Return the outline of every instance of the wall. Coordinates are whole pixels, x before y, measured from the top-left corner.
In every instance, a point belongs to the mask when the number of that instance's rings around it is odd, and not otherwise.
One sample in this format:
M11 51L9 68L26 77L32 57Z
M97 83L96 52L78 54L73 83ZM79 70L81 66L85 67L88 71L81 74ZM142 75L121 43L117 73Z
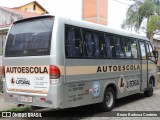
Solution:
M158 56L157 68L159 69L157 69L160 73L160 40L154 39L153 41L153 45L156 51L157 49L158 52L158 54L159 58Z
M83 18L82 18L83 20L92 22L104 25L107 25L108 23L108 0L83 0Z
M22 16L18 14L14 13L8 11L3 8L0 7L0 16L1 14L0 21L0 25L4 25L13 23L14 21L22 19Z
M18 14L14 13L8 11L3 8L0 7L0 16L1 14L0 23L0 67L2 64L1 57L2 53L2 49L4 42L6 38L6 35L8 31L8 27L4 27L7 26L5 25L10 26L10 23L11 25L14 21L22 19L22 16Z
M38 6L33 2L28 4L27 4L16 9L18 9L24 11L26 11L26 7L27 8L30 10L27 12L33 12L40 14L45 14L45 11L44 11ZM34 12L33 8L34 5L36 5L36 10Z
M8 30L6 30L9 28L4 26L7 26L5 25L10 26L10 24L11 24L15 21L22 19L22 16L18 14L10 12L1 7L0 8L0 16L1 14L0 23L0 56L2 53L2 46L6 38L6 35ZM1 66L1 62L0 60L0 64ZM4 28L8 28L6 29Z

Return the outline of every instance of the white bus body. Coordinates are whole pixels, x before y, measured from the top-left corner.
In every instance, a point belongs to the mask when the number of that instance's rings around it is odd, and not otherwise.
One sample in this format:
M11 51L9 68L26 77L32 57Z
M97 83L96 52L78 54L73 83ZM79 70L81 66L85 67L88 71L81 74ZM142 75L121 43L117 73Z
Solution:
M97 103L100 103L100 108L106 112L114 108L115 99L117 99L144 91L146 96L151 96L153 93L153 86L156 86L156 70L157 52L153 50L149 40L145 37L129 33L119 31L111 29L105 26L95 24L83 21L72 20L68 18L59 17L55 17L51 15L37 17L21 20L14 23L13 24L8 34L4 49L3 60L3 89L5 101L35 106L47 107L56 109L60 109L73 107Z

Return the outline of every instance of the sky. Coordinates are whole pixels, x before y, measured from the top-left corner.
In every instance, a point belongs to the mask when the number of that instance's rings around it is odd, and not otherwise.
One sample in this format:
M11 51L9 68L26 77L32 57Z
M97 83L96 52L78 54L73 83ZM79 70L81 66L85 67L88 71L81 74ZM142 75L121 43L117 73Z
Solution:
M82 2L80 1L82 0L35 0L37 1L48 11L49 11L50 14L55 14L55 15L57 14L62 15L69 16L80 19L81 18L81 14L82 14L80 11ZM35 1L33 0L0 0L0 6L11 7L15 7L20 5L24 3L29 3L31 1Z
M72 18L81 19L82 17L82 10L81 12L82 6L82 1L80 0L36 0L51 14L57 14L70 17ZM130 1L132 0L108 0L108 26L112 28L119 29L121 29L121 25L126 16L126 13L127 9L132 2ZM0 6L9 7L15 7L22 4L26 2L32 1L34 0L0 0Z
M129 0L109 0L108 9L108 23L109 27L115 28L117 29L121 29L121 25L125 19L126 18L126 14L128 7L134 2L132 2Z

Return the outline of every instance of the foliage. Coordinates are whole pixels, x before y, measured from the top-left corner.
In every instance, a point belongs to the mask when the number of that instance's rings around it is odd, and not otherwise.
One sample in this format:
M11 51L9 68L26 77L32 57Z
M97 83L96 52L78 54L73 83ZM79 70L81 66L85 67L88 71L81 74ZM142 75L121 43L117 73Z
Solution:
M147 0L141 5L140 5L138 10L139 12L139 16L143 17L142 18L146 17L147 18L153 15L154 15L155 11L156 13L155 5L151 0Z
M32 110L31 106L25 106L21 107L15 107L4 111L7 112L28 112Z
M147 26L147 30L148 32L157 31L155 30L160 29L160 16L152 15L154 16L151 16L149 21L148 22Z
M2 116L1 117L2 113L3 112L30 112L32 110L31 106L25 106L23 107L15 107L8 110L2 111L0 111L0 119Z
M126 16L126 19L123 23L121 27L125 29L127 28L132 30L134 28L135 31L138 32L139 32L140 27L141 29L142 24L145 19L147 20L147 34L150 39L153 35L153 32L158 29L160 28L157 25L157 23L159 24L159 22L158 22L154 22L155 20L156 19L156 21L158 21L158 16L160 16L160 0L133 0L134 2L128 9ZM155 17L156 16L157 16L156 18Z

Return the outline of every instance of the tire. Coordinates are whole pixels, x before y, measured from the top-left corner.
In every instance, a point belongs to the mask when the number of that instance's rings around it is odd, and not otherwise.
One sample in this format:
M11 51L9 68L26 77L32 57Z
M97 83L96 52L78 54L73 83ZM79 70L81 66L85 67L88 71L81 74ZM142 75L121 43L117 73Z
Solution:
M149 86L148 90L144 91L144 95L147 97L149 97L153 95L153 79L150 79Z
M105 112L110 111L114 108L115 102L115 90L114 92L113 88L109 87L105 90L103 101L103 102L99 104L99 106L100 110Z

